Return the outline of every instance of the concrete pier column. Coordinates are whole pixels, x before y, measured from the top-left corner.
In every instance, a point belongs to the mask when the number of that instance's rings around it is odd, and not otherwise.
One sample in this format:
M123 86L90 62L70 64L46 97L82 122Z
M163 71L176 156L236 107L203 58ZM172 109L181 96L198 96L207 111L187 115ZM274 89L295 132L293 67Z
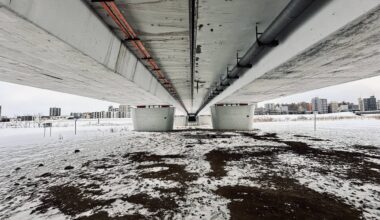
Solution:
M219 104L217 105L211 106L212 124L214 129L221 130L252 130L254 109L253 105L243 104Z
M169 131L173 129L174 117L175 108L167 106L139 106L136 108L132 108L131 110L134 130L139 131Z

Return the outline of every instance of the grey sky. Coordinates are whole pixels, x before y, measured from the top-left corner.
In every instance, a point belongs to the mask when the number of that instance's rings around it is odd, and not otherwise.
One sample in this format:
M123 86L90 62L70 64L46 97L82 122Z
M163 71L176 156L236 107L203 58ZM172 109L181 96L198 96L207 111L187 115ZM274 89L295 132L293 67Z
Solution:
M116 103L109 102L68 94L48 90L25 86L3 82L0 82L0 104L2 107L2 115L4 115L12 117L16 115L33 114L41 113L44 115L48 115L49 111L49 107L62 107L62 115L67 115L71 112L101 111L106 110L109 105L119 105Z
M13 84L4 82L0 82L0 104L2 107L2 115L13 116L18 115L42 113L44 116L48 114L49 107L62 107L62 114L67 115L72 112L100 111L105 110L110 105L118 105L118 103L109 102L68 94L41 89ZM371 78L311 91L300 94L290 96L259 103L260 106L267 102L282 103L287 103L305 101L310 102L311 98L317 96L328 99L328 101L350 101L356 103L359 97L367 97L371 95L374 95L380 98L380 76Z
M288 103L305 101L310 102L313 97L327 98L328 102L333 101L348 101L352 102L357 103L359 97L368 97L374 94L380 100L380 76L376 76L378 77L374 77L356 81L342 84L315 90L276 99L270 100L263 102L259 103L259 106L263 106L265 102L266 103Z

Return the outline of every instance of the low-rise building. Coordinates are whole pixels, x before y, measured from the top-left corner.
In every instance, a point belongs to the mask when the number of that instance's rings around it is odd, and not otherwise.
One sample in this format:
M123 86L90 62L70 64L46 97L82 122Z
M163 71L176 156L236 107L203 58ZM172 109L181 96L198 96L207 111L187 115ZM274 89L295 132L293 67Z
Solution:
M339 112L349 112L349 106L346 104L341 104L340 106L339 104L338 111Z

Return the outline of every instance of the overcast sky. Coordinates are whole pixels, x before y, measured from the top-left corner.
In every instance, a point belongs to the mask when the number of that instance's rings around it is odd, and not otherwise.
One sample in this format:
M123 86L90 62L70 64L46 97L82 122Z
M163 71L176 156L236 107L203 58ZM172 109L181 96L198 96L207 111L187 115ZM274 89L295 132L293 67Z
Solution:
M289 96L271 100L266 101L258 104L262 107L264 103L288 103L305 101L310 102L313 97L327 98L328 102L333 101L348 101L352 102L357 103L359 97L368 97L373 95L380 99L380 76L376 76L378 77L374 77L356 81L338 85L324 88L311 91L299 94Z
M0 104L2 107L2 115L12 117L16 115L36 114L40 113L44 115L48 115L49 107L62 107L62 115L67 115L71 112L101 111L106 110L109 105L118 105L118 103L109 102L68 94L30 87L13 84L4 82L0 82ZM267 101L259 104L261 107L265 102L284 103L298 102L305 101L310 102L313 97L318 96L322 98L326 98L330 101L348 101L356 103L359 97L369 97L370 95L374 95L380 98L380 76L378 77L370 78L353 82L325 88L311 91L295 95Z

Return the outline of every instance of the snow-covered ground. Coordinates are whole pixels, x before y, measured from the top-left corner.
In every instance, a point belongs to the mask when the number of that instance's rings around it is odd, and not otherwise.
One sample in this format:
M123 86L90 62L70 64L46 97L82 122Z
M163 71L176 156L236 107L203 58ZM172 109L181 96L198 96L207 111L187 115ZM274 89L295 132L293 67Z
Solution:
M255 218L292 218L304 219L313 214L317 218L353 218L363 216L367 219L380 219L380 120L369 119L329 120L318 121L316 132L312 121L287 121L255 123L253 132L217 132L209 130L185 130L170 132L133 132L130 119L111 121L78 121L78 131L76 136L71 122L63 121L54 123L51 136L43 137L43 128L0 128L0 219L110 219L115 216L125 219L151 219L153 215L159 218L170 217L176 219L221 219L250 217Z

